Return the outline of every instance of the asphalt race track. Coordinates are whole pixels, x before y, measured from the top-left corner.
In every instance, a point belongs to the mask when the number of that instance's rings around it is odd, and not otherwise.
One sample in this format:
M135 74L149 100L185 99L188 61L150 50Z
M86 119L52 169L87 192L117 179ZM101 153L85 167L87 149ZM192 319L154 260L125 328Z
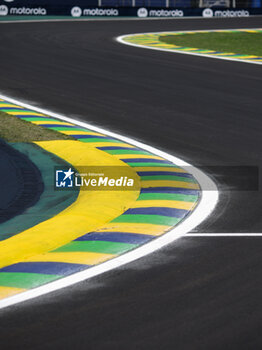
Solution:
M261 27L261 17L240 19L213 19L102 21L0 24L1 41L0 50L0 93L126 135L175 155L195 165L205 166L222 189L219 203L212 216L197 228L195 232L208 233L262 233L262 191L242 191L239 187L228 189L221 179L221 174L212 172L212 166L262 165L262 109L261 98L262 76L261 66L257 65L134 48L117 43L114 38L119 35L151 31ZM35 349L169 349L262 349L261 323L262 319L262 237L186 237L147 257L113 271L57 292L0 311L0 350Z

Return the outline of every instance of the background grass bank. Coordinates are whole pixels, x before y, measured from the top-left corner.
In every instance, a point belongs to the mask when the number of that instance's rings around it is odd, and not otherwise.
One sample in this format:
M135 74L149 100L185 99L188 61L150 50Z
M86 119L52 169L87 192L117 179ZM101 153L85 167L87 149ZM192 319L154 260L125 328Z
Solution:
M1 138L8 142L26 142L41 141L74 139L71 137L53 130L48 129L31 123L20 119L14 116L5 113L0 111L0 138Z
M173 45L194 48L211 50L230 53L252 55L262 56L262 32L258 33L236 32L220 32L205 32L201 33L197 33L168 35L159 35L159 41L165 43Z

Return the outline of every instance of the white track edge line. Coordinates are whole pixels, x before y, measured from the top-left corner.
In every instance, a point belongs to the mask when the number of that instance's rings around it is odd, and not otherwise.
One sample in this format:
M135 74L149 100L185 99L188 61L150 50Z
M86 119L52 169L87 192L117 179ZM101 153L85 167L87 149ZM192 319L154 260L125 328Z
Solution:
M257 62L240 59L226 57L214 56L210 54L203 54L199 53L191 52L176 50L162 48L145 46L137 44L126 42L124 39L128 37L136 35L157 34L177 33L182 32L186 33L187 32L205 33L206 32L226 31L235 30L248 30L257 29L255 28L237 28L239 29L233 28L235 29L223 29L201 30L189 30L185 31L181 30L177 31L152 32L150 32L130 34L119 36L115 38L116 41L122 44L140 48L149 49L153 50L169 52L182 54L196 56L218 59L232 61L247 63L254 64L262 65L262 62Z
M185 235L187 236L185 237L250 237L261 237L262 235L262 233L189 233Z
M168 160L180 166L190 166L190 171L199 183L202 189L202 196L196 208L191 215L176 227L165 234L129 252L93 267L39 287L21 293L7 298L0 301L0 309L43 295L88 279L121 266L145 256L161 248L183 236L193 229L209 216L215 207L219 196L218 190L216 184L204 173L200 170L186 162L174 156L138 141L133 140L128 137L119 135L88 123L75 120L47 110L30 105L9 97L0 94L0 98L10 102L62 120L70 122L116 138L123 141L144 149ZM207 188L210 190L203 190L203 188Z

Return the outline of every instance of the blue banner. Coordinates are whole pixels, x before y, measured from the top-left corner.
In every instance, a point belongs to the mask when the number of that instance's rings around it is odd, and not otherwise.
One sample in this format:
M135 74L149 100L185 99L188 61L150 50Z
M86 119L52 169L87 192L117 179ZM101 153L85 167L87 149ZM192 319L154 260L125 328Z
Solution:
M68 16L73 18L92 17L122 17L126 16L143 18L150 17L164 17L176 18L189 17L202 17L206 18L219 17L224 18L247 17L254 15L262 15L262 7L244 8L186 8L182 7L178 8L164 7L110 7L86 6L86 0L26 0L26 4L24 0L16 0L12 1L8 0L0 0L0 19L9 16ZM257 3L261 0L256 0L256 5Z

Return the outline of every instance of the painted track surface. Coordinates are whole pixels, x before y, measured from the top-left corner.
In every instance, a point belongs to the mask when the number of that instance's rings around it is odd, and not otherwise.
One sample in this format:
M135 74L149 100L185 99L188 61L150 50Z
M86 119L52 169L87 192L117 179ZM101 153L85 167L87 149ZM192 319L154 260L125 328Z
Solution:
M43 185L41 173L32 161L27 156L22 154L0 139L0 146L1 150L0 154L1 172L1 177L0 182L5 185L1 187L1 192L0 223L2 228L4 222L8 221L22 213L28 208L34 205L39 199L43 191ZM1 230L1 238L5 233Z
M103 22L24 24L1 25L1 92L36 103L40 106L79 118L138 139L163 149L195 164L216 165L248 164L261 165L261 67L240 63L226 62L125 47L113 41L112 37L133 32L252 27L259 27L261 18L229 20L212 20ZM261 238L195 238L187 237L150 256L122 268L71 288L9 309L1 313L1 349L62 349L74 347L80 349L152 348L181 349L256 349L261 347L262 339L259 331L262 311L261 295L262 243ZM262 194L233 191L223 193L215 214L198 228L198 232L262 232L261 208Z
M43 179L47 180L46 175L47 168L51 189L48 180L44 186L44 193L48 192L50 201L44 208L39 203L44 202L43 197L36 204L37 208L31 207L34 212L33 216L39 216L40 222L30 224L30 215L27 210L20 218L15 217L20 225L29 224L26 230L12 231L14 224L11 219L6 222L7 233L2 232L2 224L0 228L0 308L61 288L61 283L65 286L98 274L99 267L103 271L113 269L106 262L110 260L119 260L118 266L124 265L128 256L120 257L129 251L129 261L133 249L133 260L139 256L138 250L144 249L149 242L160 236L171 237L172 241L182 236L174 228L189 216L194 228L205 212L207 217L209 213L206 208L207 202L211 211L216 201L216 194L199 190L207 185L207 178L195 171L200 183L186 170L169 160L111 136L82 127L67 120L56 119L50 114L39 113L6 100L0 98L0 110L21 120L73 137L69 140L61 140L45 141L15 145L22 150L26 147L30 158L42 166L41 174ZM109 191L111 186L90 187L88 191L83 188L74 188L67 196L71 199L70 203L66 202L66 190L53 191L53 175L55 164L47 164L47 156L59 162L58 167L65 169L73 168L75 172L104 171L106 176L125 176L133 179L134 185L128 190L124 187ZM158 239L154 244L156 250L164 245ZM177 228L182 232L182 227L190 221L188 219ZM194 172L194 167L188 167L188 170ZM61 200L64 208L59 207ZM185 226L184 233L189 231ZM45 160L42 153L46 153Z

